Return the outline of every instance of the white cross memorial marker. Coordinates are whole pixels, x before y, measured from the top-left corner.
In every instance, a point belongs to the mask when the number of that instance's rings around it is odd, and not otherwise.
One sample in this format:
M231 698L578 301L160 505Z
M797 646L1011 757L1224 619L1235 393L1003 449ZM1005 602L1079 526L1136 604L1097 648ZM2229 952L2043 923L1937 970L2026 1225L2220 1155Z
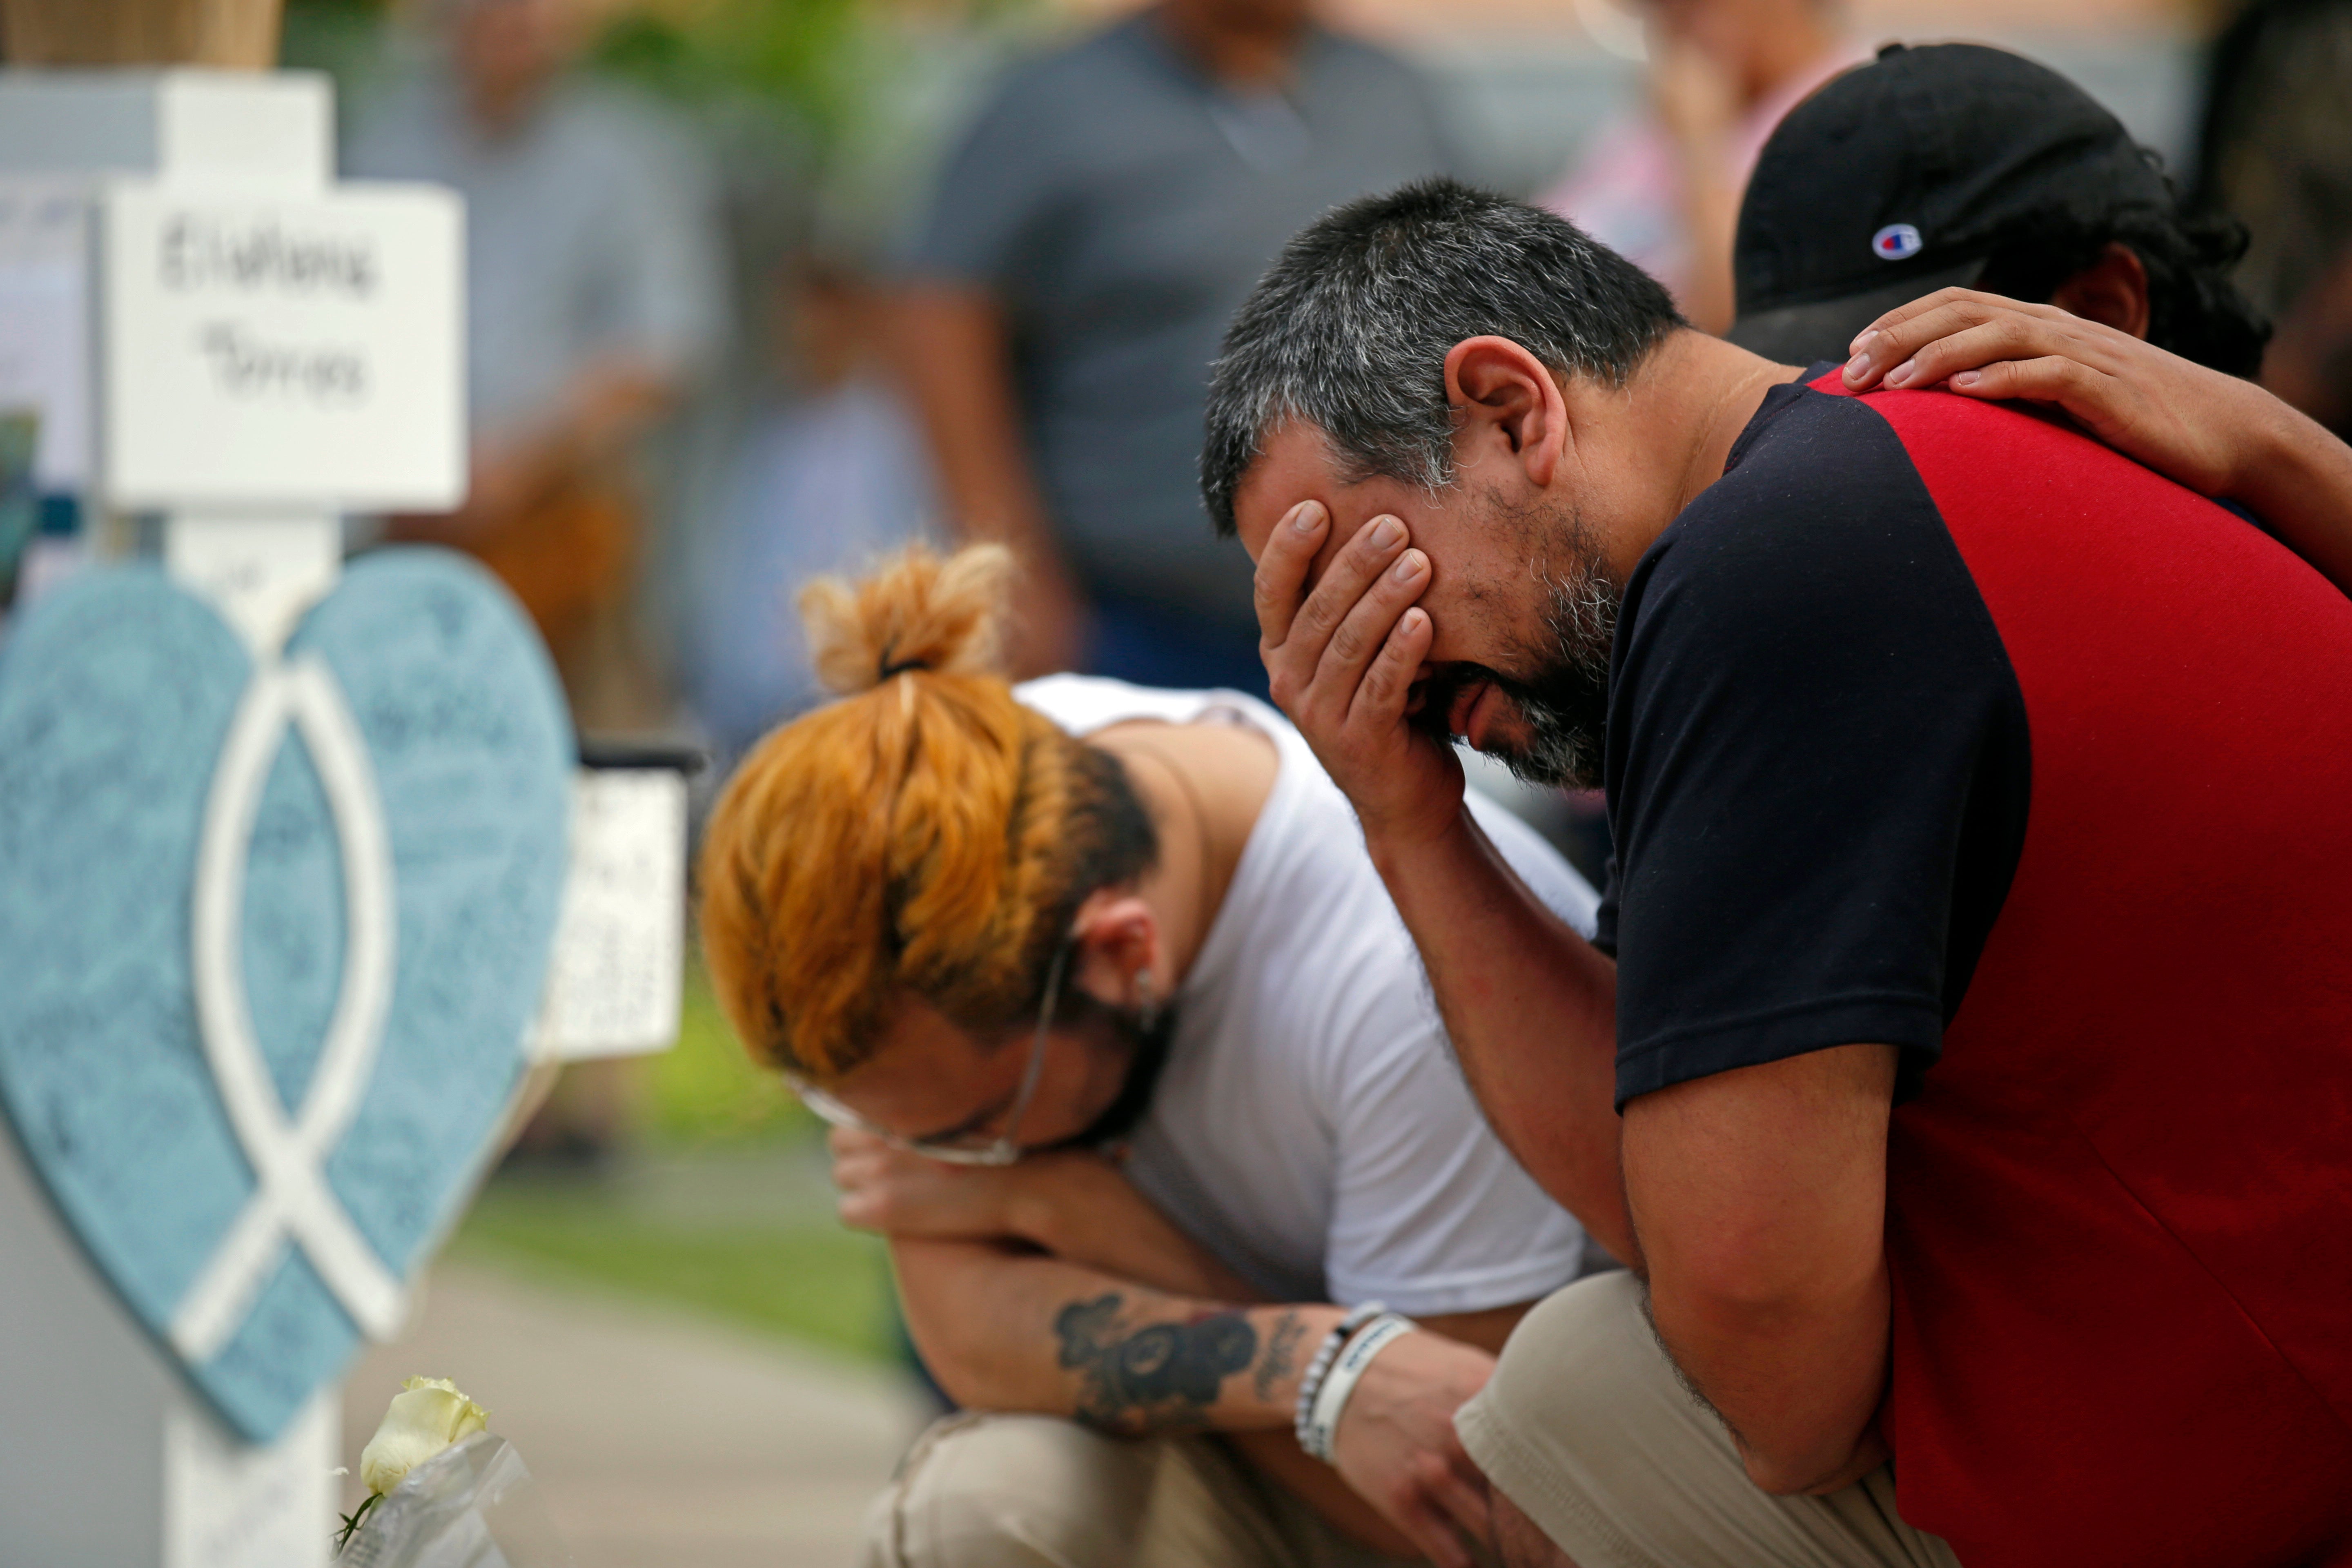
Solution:
M290 1249L299 1248L354 1322L379 1339L398 1328L405 1305L396 1271L377 1257L321 1173L365 1091L396 966L392 859L372 765L333 674L314 657L281 658L287 636L338 580L341 511L447 509L463 498L466 463L461 206L434 186L331 184L331 106L324 79L300 73L0 71L0 300L38 298L95 331L0 331L0 402L36 407L47 430L72 437L43 459L84 489L89 513L161 510L171 574L211 601L252 652L254 670L211 784L192 897L192 972L205 1057L257 1187L173 1315L166 1338L194 1365L218 1352ZM63 1418L0 1425L0 1557L201 1568L321 1568L331 1528L335 1394L325 1390L273 1445L243 1444L169 1373L110 1300L0 1134L0 1331L10 1334L12 1401ZM573 859L546 1007L519 1050L542 1059L658 1048L675 1037L685 816L684 783L670 773L583 774L574 815ZM324 790L339 843L345 906L343 969L324 1043L299 1104L283 1104L255 1034L240 954L246 868L262 786L289 731L299 733ZM79 266L71 232L19 254L7 247L9 213L56 213L79 190L89 214Z

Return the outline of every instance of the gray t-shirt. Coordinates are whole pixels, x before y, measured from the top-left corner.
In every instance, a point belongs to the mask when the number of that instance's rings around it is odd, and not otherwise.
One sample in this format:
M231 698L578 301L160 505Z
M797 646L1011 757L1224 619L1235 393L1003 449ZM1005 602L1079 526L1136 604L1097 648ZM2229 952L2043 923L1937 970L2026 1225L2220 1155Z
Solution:
M541 418L586 365L609 353L678 376L694 371L716 348L724 304L724 278L715 236L716 192L698 153L655 109L627 95L577 79L560 84L515 134L488 141L470 130L452 80L439 69L421 69L362 115L342 155L343 171L355 176L433 180L453 186L466 198L469 415L478 432Z
M1428 87L1402 61L1362 43L1311 29L1286 90L1244 95L1215 80L1172 43L1150 12L1013 71L952 160L908 261L913 275L986 284L1007 306L1031 454L1065 549L1090 589L1176 604L1255 634L1248 563L1236 542L1214 539L1199 500L1196 476L1207 374L1227 321L1285 242L1315 216L1350 198L1449 170L1452 161Z

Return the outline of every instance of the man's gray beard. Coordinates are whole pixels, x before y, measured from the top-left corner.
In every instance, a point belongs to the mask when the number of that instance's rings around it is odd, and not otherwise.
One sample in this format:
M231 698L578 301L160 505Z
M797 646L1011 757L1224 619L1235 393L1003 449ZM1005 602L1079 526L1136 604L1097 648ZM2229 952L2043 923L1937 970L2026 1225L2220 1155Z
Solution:
M1481 519L1502 548L1523 553L1528 575L1544 592L1546 637L1508 650L1509 669L1480 665L1454 667L1432 693L1431 717L1443 720L1460 684L1473 678L1490 680L1522 718L1529 737L1524 744L1499 744L1490 752L1522 781L1542 787L1596 787L1601 778L1611 652L1622 593L1608 571L1598 541L1572 501L1562 498L1515 505L1496 488L1479 495Z
M1553 644L1539 658L1541 673L1534 683L1512 682L1508 692L1531 733L1526 744L1496 752L1516 777L1538 787L1599 788L1602 775L1611 647L1622 595L1591 555L1579 550L1568 577L1542 572L1549 595L1545 622Z

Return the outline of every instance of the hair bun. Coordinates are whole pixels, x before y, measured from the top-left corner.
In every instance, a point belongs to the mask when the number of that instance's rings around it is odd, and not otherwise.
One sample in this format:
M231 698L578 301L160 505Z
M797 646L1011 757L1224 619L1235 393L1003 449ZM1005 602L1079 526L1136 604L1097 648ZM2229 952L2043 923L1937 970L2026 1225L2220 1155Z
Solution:
M813 580L798 599L814 668L827 689L844 697L867 690L896 675L917 670L972 675L996 672L1013 559L1007 548L991 543L971 545L944 557L919 542L887 557L857 581L832 575Z

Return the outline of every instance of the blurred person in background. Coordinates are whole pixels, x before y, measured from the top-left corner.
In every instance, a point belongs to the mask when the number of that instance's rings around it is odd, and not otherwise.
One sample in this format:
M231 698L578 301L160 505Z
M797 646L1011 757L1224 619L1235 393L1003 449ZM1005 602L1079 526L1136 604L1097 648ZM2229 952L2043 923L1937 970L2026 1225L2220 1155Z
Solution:
M515 592L546 639L580 731L646 731L667 721L667 698L635 626L635 600L646 521L639 444L684 398L722 333L725 295L711 185L699 153L647 104L572 73L584 24L577 0L425 0L429 56L359 120L342 156L351 175L431 180L455 187L466 199L467 381L471 453L467 500L454 513L394 519L389 537L445 544L477 556ZM516 1144L521 1157L593 1168L624 1139L637 1100L635 1064L616 1058L570 1068Z
M1078 668L1149 683L1262 689L1246 561L1203 525L1193 473L1208 370L1225 321L1292 231L1321 209L1370 190L1446 169L1452 161L1428 88L1400 60L1318 26L1308 0L1166 0L1014 71L980 116L949 165L908 258L900 352L934 450L950 521L963 535L1013 545L1026 571L1012 666L1023 674Z
M1563 181L1537 199L1664 282L1688 321L1702 330L1720 334L1733 320L1732 247L1743 190L1763 144L1783 115L1834 72L1865 57L1843 31L1837 0L1646 0L1637 7L1648 24L1648 101L1643 112L1605 125Z
M778 271L776 355L791 371L790 389L767 400L730 458L717 503L705 521L689 586L694 611L683 626L683 673L692 705L725 760L739 756L772 725L824 700L791 599L801 585L826 573L856 569L932 530L936 509L928 450L887 374L883 290L873 278L851 263L803 252Z
M2198 195L2201 204L2243 221L2252 237L2236 281L2278 327L2263 368L2264 384L2340 435L2352 435L2352 4L2345 0L2257 0L2244 6L2214 46L2201 134Z
M2255 374L2269 329L2230 277L2247 239L2242 226L2225 216L2191 215L2155 153L2137 145L2118 120L2063 76L1999 48L1956 44L1882 49L1874 61L1837 77L1789 113L1761 151L1741 207L1734 264L1740 310L1729 341L1775 362L1797 364L1847 359L1859 335L1880 313L1945 286L2057 306L2235 377Z
M939 1425L919 1443L872 1518L867 1563L1349 1564L1420 1552L1468 1568L1460 1542L1432 1509L1402 1502L1433 1469L1475 1492L1450 1423L1528 1301L1585 1271L1582 1230L1515 1165L1474 1108L1349 807L1286 720L1255 698L1065 675L1011 687L993 669L1010 557L985 544L947 560L911 552L859 584L823 584L805 599L816 666L842 699L773 732L749 755L715 810L701 858L701 934L720 1001L752 1056L784 1073L829 1121L845 1220L888 1235L907 1318L929 1367L970 1414ZM1422 1322L1378 1354L1339 1416L1335 1475L1293 1436L1301 1376L1351 1304L1376 1298ZM1563 921L1589 930L1597 896L1526 827L1487 802L1470 806L1517 877Z
M467 391L473 448L467 501L452 514L395 520L393 536L444 543L476 554L516 592L547 639L582 729L644 730L666 719L658 686L631 630L631 601L645 521L635 446L683 397L722 332L725 299L710 183L699 153L649 106L571 73L584 23L576 0L425 0L431 57L361 118L342 155L351 175L433 180L454 187L467 199Z

